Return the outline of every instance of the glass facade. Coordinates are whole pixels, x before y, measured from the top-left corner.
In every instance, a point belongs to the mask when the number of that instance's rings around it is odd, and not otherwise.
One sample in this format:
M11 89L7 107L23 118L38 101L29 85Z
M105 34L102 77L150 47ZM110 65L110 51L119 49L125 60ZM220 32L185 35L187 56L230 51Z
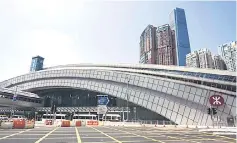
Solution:
M186 55L190 53L191 52L189 38L188 30L187 25L185 13L184 9L178 8L176 8L171 12L170 17L170 24L171 30L175 30L176 47L177 63L178 66L185 66L186 64Z
M30 70L31 72L38 71L43 69L43 66L44 58L39 56L35 56L37 57L33 57L32 60Z
M139 63L148 64L155 64L155 55L156 39L155 41L156 35L156 27L152 26L153 25L148 25L144 31L142 33L140 37L140 58Z

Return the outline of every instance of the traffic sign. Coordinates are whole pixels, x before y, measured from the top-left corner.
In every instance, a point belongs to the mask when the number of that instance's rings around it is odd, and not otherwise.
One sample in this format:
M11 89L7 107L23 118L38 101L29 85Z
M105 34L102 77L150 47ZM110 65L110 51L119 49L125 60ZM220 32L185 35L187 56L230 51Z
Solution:
M107 105L109 103L109 99L107 95L103 95L105 96L98 95L98 105Z
M105 105L98 105L97 108L97 114L106 114L108 109L107 110L107 106Z
M213 106L220 106L224 104L224 98L220 95L212 95L209 99L209 103Z

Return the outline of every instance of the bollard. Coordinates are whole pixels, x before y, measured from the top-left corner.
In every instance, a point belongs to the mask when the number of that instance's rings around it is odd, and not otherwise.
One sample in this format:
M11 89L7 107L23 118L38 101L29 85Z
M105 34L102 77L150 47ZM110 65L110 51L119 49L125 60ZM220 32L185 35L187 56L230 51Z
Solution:
M81 121L76 121L76 122L75 126L78 127L82 126L81 125Z
M16 129L24 129L25 127L26 121L22 119L16 119L18 120L13 120L13 128Z

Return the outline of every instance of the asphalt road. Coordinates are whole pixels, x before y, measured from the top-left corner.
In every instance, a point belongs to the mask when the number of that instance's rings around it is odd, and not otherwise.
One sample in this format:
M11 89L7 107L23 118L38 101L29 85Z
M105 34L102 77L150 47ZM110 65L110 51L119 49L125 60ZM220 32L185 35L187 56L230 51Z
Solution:
M228 135L223 136L201 133L195 130L189 129L171 129L148 127L104 127L79 127L78 128L74 127L64 128L59 127L55 128L40 128L19 130L15 129L0 129L0 143L117 143L151 143L155 142L166 143L236 143L236 136L226 136Z

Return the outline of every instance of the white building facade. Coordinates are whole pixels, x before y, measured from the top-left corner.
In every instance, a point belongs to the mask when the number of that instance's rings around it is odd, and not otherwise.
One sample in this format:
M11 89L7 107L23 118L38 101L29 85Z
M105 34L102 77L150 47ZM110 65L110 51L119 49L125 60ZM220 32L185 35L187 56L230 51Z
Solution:
M223 59L222 59L220 55L214 55L213 58L213 64L214 68L213 66L214 69L225 70L226 68L226 66Z
M209 50L205 48L203 49L198 50L198 54L199 58L200 68L213 68L213 62L212 55L210 51L211 50Z
M227 69L227 70L232 71L236 71L236 49L237 41L233 41L235 42L230 42L219 46L220 54L224 61L226 65Z
M200 66L199 60L199 56L197 51L195 51L186 55L186 66L188 67L192 67L199 68Z

